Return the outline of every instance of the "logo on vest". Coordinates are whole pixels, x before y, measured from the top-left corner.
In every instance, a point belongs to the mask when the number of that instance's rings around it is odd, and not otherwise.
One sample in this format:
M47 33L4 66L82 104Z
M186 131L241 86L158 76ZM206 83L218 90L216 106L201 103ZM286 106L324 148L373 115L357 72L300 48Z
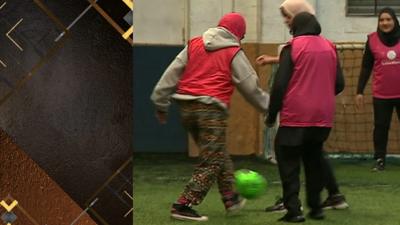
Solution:
M381 64L385 66L388 65L396 65L400 64L400 60L398 58L396 61L397 56L396 52L393 50L389 50L386 54L387 59L383 59L381 63Z
M390 60L394 60L396 57L397 56L395 51L391 50L387 52L387 58Z

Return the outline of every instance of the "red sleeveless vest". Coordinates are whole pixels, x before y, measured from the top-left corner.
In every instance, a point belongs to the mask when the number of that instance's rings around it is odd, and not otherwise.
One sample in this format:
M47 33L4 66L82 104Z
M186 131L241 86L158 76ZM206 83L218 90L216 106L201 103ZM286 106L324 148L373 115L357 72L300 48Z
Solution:
M229 106L231 96L233 92L234 88L232 81L231 63L233 58L241 48L237 46L229 47L213 51L206 51L203 40L200 36L189 41L188 48L188 62L186 66L181 79L178 84L177 93L198 96L210 96L216 98Z

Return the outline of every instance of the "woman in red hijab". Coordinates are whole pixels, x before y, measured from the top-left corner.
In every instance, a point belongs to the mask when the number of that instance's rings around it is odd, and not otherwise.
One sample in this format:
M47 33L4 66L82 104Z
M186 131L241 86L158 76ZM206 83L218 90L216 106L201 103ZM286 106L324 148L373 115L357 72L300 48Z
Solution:
M218 189L222 199L225 209L229 213L239 210L244 206L244 200L234 190L233 163L226 149L226 131L229 105L235 86L245 99L261 112L266 112L270 96L259 87L257 75L240 46L240 42L244 37L246 30L246 25L244 17L237 13L229 13L222 17L217 27L208 29L202 36L191 39L164 73L154 89L151 98L156 108L156 115L161 123L166 123L167 111L172 99L176 101L180 108L182 122L184 127L191 135L200 149L200 161L196 166L191 178L178 199L171 207L171 217L180 220L205 221L207 217L199 214L191 207L201 203L214 183L218 183Z

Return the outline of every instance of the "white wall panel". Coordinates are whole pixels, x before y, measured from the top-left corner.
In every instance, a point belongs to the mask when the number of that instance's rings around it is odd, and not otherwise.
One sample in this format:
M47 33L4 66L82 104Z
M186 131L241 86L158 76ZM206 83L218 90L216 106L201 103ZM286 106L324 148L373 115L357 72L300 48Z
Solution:
M184 0L135 0L135 6L133 15L134 27L134 34L133 39L134 43L159 44L181 44L185 41L183 39L184 35L183 32L185 20Z
M233 7L232 0L190 0L189 15L189 21L190 21L188 29L189 31L190 37L192 37L200 35L209 28L217 26L219 19L225 14L232 11Z
M262 1L254 0L234 0L234 11L237 12L241 13L246 19L246 33L245 38L242 42L256 42L260 39L258 39L258 35L261 36L261 33L258 34L258 27L257 22L262 19L260 17L259 19L258 9L258 5L257 3Z
M218 23L219 19L225 14L229 12L238 12L244 15L246 19L247 28L247 32L245 37L244 42L257 42L257 0L191 0L190 3L190 23L189 27L190 33L190 37L200 35L210 27L215 27Z
M244 42L279 43L286 42L291 37L286 27L280 14L279 7L283 0L135 0L134 21L134 43L161 44L183 44L190 37L200 35L210 27L216 26L221 16L228 12L234 11L242 13L246 17L247 25L247 32ZM309 0L311 4L315 6L318 19L322 25L323 35L334 41L353 41L362 42L366 40L366 35L376 29L377 22L377 18L373 17L345 17L345 6L346 0Z
M377 22L377 17L346 17L346 0L335 1L317 0L317 7L318 18L321 24L323 32L323 35L334 41L353 41L362 42L366 41L366 36L367 34L376 30Z
M262 7L262 20L261 24L262 34L261 42L266 43L280 43L284 42L288 40L290 36L288 29L284 23L283 24L283 19L280 12L279 7L283 0L263 0Z

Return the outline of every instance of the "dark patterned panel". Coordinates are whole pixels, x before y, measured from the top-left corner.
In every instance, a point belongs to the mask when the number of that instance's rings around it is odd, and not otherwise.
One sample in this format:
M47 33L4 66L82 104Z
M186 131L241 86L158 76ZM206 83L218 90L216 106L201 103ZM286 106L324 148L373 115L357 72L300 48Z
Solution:
M13 31L13 36L27 49L15 54L10 47L2 47L0 52L17 62L14 66L4 68L3 73L0 66L0 75L4 76L11 85L3 84L0 76L0 92L11 88L19 78L24 77L33 64L35 69L32 77L0 106L0 126L13 137L19 146L85 210L90 199L102 186L132 155L132 52L130 44L94 9L89 9L71 28L61 49L54 51L50 58L37 65L33 61L39 60L46 50L58 45L56 38L61 34L62 29L44 16L45 12L33 4L39 1L13 1L12 10L1 12L5 13L0 20L1 25L14 25L12 22L23 16L27 18ZM132 221L123 216L127 209L123 204L110 209L103 199L114 199L112 195L102 193L98 195L99 200L93 206L105 221L97 220L99 224L131 225ZM49 4L49 9L67 26L85 9L89 6L89 2L77 1L46 1L43 5ZM111 183L113 188L121 188L117 180L116 187ZM131 171L133 166L129 165L125 168ZM132 174L126 174L128 179L132 179ZM112 218L116 215L122 215L122 218ZM29 21L35 21L30 28Z
M132 157L122 165L95 193L90 199L87 203L87 205L93 204L89 211L89 212L96 220L101 222L105 224L127 224L132 223L133 219L133 203L132 205L133 197L132 162Z
M134 5L133 0L87 0L94 7L96 11L100 13L103 17L116 31L120 33L122 37L126 40L133 46L133 26L128 22L126 20L130 13L132 13L133 7Z
M0 38L0 42L2 46L0 49L0 104L4 101L6 97L16 89L25 79L30 77L40 65L44 63L48 60L51 53L60 48L64 37L55 42L54 40L59 33L63 32L65 28L55 16L39 1L24 1L20 2L12 1L4 1L0 8ZM36 26L40 24L43 26Z
M7 221L13 225L53 225L72 225L72 221L77 221L79 225L93 225L97 224L86 214L82 214L82 208L80 207L31 159L26 155L4 131L0 129L0 166L0 224L6 224L1 221ZM12 219L16 221L11 223Z

